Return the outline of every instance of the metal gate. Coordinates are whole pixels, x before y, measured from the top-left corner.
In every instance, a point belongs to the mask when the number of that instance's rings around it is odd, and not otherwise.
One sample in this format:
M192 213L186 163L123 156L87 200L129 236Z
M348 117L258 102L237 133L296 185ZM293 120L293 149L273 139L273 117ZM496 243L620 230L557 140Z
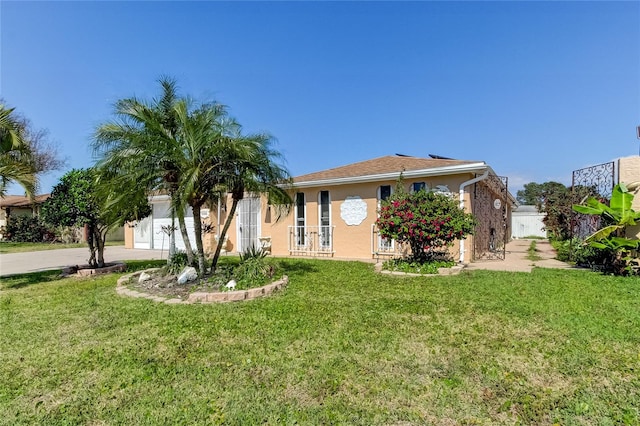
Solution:
M258 238L260 231L260 199L251 197L240 200L238 204L238 218L237 222L238 240L238 252L245 252L250 249L260 247Z
M474 236L473 259L478 260L484 259L493 260L505 260L506 244L508 240L508 216L507 212L508 204L508 177L490 176L474 185L473 202L473 213L478 222Z
M572 204L581 204L589 196L597 197L607 204L609 203L615 184L615 162L609 162L573 171L571 191L572 195ZM581 214L576 212L571 209L571 237L576 238L583 239L600 229L600 218L597 216Z

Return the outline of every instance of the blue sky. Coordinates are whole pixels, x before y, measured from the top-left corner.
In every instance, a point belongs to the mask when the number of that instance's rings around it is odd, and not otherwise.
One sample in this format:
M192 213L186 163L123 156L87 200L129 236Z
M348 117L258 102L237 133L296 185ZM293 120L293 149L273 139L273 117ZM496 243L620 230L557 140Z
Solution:
M36 2L0 1L0 96L39 127L47 129L71 169L94 164L89 145L94 127L110 118L114 101L133 95L149 99L158 93L157 79L164 74L177 78L182 93L200 100L216 100L227 105L247 132L266 131L273 134L293 176L398 152L423 157L434 154L461 159L487 161L499 175L509 176L512 193L528 182L555 180L570 184L571 170L639 153L635 129L640 123L640 2L116 2ZM65 170L44 176L41 192L49 192Z

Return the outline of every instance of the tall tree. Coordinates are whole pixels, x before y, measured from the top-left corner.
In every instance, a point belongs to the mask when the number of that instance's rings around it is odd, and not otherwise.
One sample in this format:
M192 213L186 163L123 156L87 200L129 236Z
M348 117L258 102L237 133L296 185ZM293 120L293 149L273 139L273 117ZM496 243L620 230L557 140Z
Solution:
M224 149L219 166L215 172L220 187L230 194L232 203L231 207L219 236L219 241L223 241L227 233L239 203L247 193L267 195L269 206L274 209L276 222L288 214L293 203L290 189L291 189L292 178L286 168L281 165L282 154L272 148L273 138L267 134L256 134L247 136L236 136L225 141ZM220 255L222 246L218 244L212 260L212 271L216 268Z
M579 203L588 196L595 196L597 194L594 188L579 186L572 188L558 182L551 181L540 184L533 182L524 185L524 189L517 192L517 199L521 204L537 206L538 210L546 215L543 221L552 238L563 240L570 238L571 234L572 205Z
M9 182L14 182L22 186L28 196L32 196L38 190L38 176L47 172L60 169L66 163L59 158L56 149L48 140L47 131L35 129L29 120L16 112L14 108L8 108L0 98L0 196L5 195Z
M189 264L194 264L194 256L188 235L184 216L186 204L179 191L179 183L181 179L181 170L176 159L180 155L182 143L175 105L184 100L177 95L176 81L166 77L159 80L162 91L160 97L149 102L133 97L120 100L114 106L114 119L99 126L94 133L93 147L98 159L97 168L99 173L131 176L133 181L150 192L161 191L170 195L172 214L177 217L180 231L184 242Z
M292 202L290 197L282 197L287 191L277 185L287 183L290 179L288 172L276 162L278 155L271 147L272 138L266 135L242 136L240 127L237 122L229 117L224 106L216 103L196 103L175 94L175 81L162 79L163 97L149 104L134 98L120 101L116 104L116 121L104 124L97 129L94 142L94 148L99 157L98 168L102 173L133 175L136 182L150 190L165 190L169 193L183 233L189 263L193 263L194 254L187 237L183 214L187 206L193 210L196 241L196 255L200 274L205 274L205 264L200 211L203 205L214 202L223 194L230 191L233 195L232 217L238 202L244 195L245 190L271 194L275 204ZM223 241L229 224L227 223L218 238ZM215 268L221 250L219 246L213 262Z
M4 104L0 104L0 197L5 195L7 186L11 182L15 182L22 186L28 196L31 197L35 194L37 187L37 178L34 157L31 149L25 137L24 130L14 113L14 109L6 107Z

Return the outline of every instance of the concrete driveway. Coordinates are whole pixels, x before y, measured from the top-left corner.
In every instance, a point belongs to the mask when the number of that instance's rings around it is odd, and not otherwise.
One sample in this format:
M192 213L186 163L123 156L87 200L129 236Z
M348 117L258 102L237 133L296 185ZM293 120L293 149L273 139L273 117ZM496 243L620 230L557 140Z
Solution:
M59 269L69 266L86 264L89 256L89 250L86 248L76 248L52 250L5 254L0 254L0 276ZM104 256L106 262L130 260L166 259L168 254L167 250L162 251L158 250L126 249L122 246L106 246Z

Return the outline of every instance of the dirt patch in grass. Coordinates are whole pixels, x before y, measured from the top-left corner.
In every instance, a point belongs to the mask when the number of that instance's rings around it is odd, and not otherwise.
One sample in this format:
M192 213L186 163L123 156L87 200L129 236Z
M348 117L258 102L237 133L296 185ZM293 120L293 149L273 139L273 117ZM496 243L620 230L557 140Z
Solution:
M187 299L191 293L200 291L209 292L218 292L222 290L224 285L222 281L216 282L211 282L212 276L199 279L182 284L178 284L178 275L169 273L158 267L157 269L145 271L152 277L150 279L140 282L139 275L132 276L126 286L129 289L144 293L161 297Z

